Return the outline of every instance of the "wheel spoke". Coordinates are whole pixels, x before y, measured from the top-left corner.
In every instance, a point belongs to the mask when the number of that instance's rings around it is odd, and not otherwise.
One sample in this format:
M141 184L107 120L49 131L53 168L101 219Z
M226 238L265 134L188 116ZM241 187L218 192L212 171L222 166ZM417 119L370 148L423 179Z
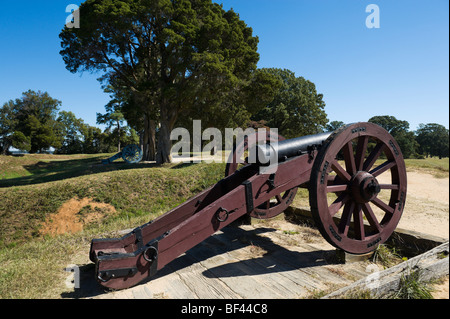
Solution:
M353 213L354 219L354 227L356 239L365 240L365 236L364 223L362 211L361 206L360 204L357 204L354 209Z
M329 212L332 217L345 205L350 198L350 196L346 193L342 193L329 207Z
M380 175L386 171L397 165L395 161L387 161L382 164L378 166L371 171L369 173L376 177Z
M371 201L371 202L381 209L387 213L393 214L395 210L395 209L386 204L381 200L378 198L376 198Z
M345 181L348 182L350 181L351 177L343 167L336 161L335 161L331 164L331 168L335 171L337 175Z
M358 171L362 170L368 143L369 137L370 136L362 136L358 138L358 142L355 159L356 169Z
M351 220L352 213L356 204L352 201L351 202L345 205L341 219L341 220L338 227L339 233L344 234L342 235L347 236Z
M353 175L357 172L356 167L355 158L353 152L353 148L352 141L350 141L344 146L343 150L344 158L347 172L351 175Z
M365 162L363 166L363 170L365 171L369 171L377 159L378 159L382 152L385 146L385 144L381 142L380 141L372 151Z
M282 198L280 194L278 195L276 195L276 199L278 203L281 203L282 202Z
M382 189L393 190L397 190L399 189L399 185L397 184L379 184L381 190Z
M381 232L381 227L369 203L364 203L362 207L364 213L370 225L375 228L378 232Z
M340 192L347 191L348 187L348 185L344 184L340 185L333 185L327 186L327 193L335 193Z

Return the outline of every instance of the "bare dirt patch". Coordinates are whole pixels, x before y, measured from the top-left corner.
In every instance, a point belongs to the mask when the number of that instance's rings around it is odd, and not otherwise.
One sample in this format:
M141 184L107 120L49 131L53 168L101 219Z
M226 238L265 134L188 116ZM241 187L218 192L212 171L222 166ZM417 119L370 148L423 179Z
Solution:
M407 173L408 183L406 206L398 227L449 239L449 178L437 178L431 174L412 171Z
M82 231L84 226L90 223L101 221L104 217L117 213L114 207L108 204L95 202L91 199L87 198L80 199L74 198L66 202L61 206L56 214L52 214L48 216L40 231L42 235L49 235L53 236L68 233L76 233Z
M447 275L441 282L433 286L434 291L432 293L434 299L449 299L449 276Z

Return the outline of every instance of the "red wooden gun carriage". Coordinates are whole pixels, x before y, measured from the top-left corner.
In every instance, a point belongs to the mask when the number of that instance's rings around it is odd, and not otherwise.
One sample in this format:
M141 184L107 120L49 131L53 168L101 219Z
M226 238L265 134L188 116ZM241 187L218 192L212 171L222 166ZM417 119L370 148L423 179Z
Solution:
M233 159L227 166L226 177L215 185L149 223L137 228L127 235L118 239L94 239L91 244L90 258L96 265L96 277L102 286L112 289L122 289L131 287L152 276L166 265L216 232L246 214L259 219L273 218L283 212L291 203L299 187L308 187L311 210L315 222L322 235L329 243L337 248L352 254L363 254L374 250L391 236L397 226L405 206L407 186L406 168L400 148L392 136L382 128L372 123L357 123L345 126L333 132L280 141L268 132L250 142L250 138L231 155ZM260 162L238 167L240 157L248 149ZM275 157L277 164L267 167L262 165ZM381 176L389 182L378 182ZM268 143L255 143L261 139Z

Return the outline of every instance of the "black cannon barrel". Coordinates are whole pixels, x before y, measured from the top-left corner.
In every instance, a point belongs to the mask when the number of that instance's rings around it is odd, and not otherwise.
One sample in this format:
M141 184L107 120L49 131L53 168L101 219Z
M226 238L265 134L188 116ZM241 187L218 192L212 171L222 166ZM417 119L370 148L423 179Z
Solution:
M264 144L256 145L250 149L250 155L249 160L251 163L266 164L273 164L286 159L300 155L309 150L310 147L319 146L334 132L327 132L314 135L310 135L287 140L272 144Z

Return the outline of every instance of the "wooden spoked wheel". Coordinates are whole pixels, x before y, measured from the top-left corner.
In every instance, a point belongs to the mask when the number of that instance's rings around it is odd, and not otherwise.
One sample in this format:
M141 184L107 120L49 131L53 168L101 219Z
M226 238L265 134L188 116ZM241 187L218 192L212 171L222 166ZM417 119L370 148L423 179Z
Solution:
M124 161L130 164L138 163L142 160L143 156L143 153L141 148L137 145L128 145L123 149L122 153L122 157Z
M249 136L245 136L243 141L234 147L233 151L230 155L226 167L225 176L229 176L242 167L248 165L248 151L252 146L262 142L264 143L277 142L284 140L284 137L266 129L264 132L258 131ZM284 212L292 202L297 192L298 188L294 188L278 194L266 202L255 208L249 215L254 218L261 219L267 219L272 218Z
M320 231L326 240L334 246L347 252L355 254L363 254L374 250L391 236L398 224L404 209L407 189L407 180L405 164L400 148L392 136L385 130L379 126L371 123L359 123L346 126L333 133L324 144L317 155L311 174L310 189L310 203L313 217Z

